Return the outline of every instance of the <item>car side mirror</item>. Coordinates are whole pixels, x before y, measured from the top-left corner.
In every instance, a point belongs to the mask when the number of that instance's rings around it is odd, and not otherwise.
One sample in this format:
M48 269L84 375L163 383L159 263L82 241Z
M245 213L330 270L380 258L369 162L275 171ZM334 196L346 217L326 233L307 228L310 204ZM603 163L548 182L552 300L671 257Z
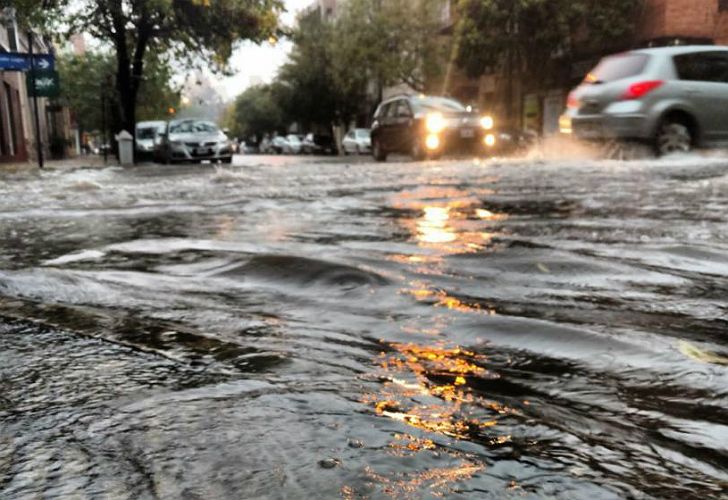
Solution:
M223 127L222 132L227 135L230 133L230 129L228 128L224 128Z

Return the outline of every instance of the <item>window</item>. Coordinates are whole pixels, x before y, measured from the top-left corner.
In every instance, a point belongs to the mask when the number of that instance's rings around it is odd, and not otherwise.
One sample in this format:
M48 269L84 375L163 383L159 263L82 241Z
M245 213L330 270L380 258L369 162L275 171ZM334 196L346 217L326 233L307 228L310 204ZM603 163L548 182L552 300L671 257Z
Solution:
M452 99L439 97L420 97L413 99L413 101L417 109L428 112L432 111L439 112L465 112L466 108L459 102Z
M5 26L7 31L9 50L11 52L19 52L18 48L16 27L14 21L8 21Z
M402 118L411 117L412 113L408 104L405 100L400 100L399 102L398 100L398 105L396 115L397 117Z
M649 57L644 54L620 54L602 59L598 65L586 76L585 83L602 83L611 82L635 76L641 74L647 64Z
M705 52L685 54L674 57L675 66L680 80L692 81L715 82L728 83L728 52L724 51L715 51L711 52Z
M383 115L390 118L396 116L397 109L399 101L395 101L388 104L387 105L385 111L384 110Z

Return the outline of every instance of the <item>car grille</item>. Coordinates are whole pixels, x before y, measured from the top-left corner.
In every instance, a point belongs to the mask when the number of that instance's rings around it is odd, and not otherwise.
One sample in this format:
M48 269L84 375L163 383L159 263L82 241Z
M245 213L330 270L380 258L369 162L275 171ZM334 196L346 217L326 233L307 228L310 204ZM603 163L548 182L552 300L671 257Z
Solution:
M199 147L200 144L196 142L186 142L185 145L192 148Z

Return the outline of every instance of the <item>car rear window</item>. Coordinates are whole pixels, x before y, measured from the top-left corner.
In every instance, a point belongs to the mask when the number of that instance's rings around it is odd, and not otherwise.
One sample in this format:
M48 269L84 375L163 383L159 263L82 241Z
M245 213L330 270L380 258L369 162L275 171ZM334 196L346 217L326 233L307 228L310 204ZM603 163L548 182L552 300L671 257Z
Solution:
M452 112L466 112L466 107L459 102L452 99L440 97L418 97L411 100L415 107L420 110L427 111Z
M585 78L585 83L602 83L611 82L639 75L643 72L648 62L649 56L645 54L619 54L621 55L610 56L603 59L600 62Z

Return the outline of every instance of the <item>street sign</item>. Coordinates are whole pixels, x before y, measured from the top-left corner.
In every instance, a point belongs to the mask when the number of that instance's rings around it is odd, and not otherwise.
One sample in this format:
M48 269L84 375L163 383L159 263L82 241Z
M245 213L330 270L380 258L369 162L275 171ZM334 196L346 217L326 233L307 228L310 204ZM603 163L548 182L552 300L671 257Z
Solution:
M0 53L0 70L7 71L28 71L30 68L30 61L27 55L25 54L10 52L5 53Z
M60 92L60 80L57 72L53 71L34 70L27 73L26 80L28 88L28 92L30 96L43 97L57 97ZM35 85L33 89L33 84Z
M33 66L36 70L51 71L55 71L55 58L53 54L34 54L33 59L34 63Z

